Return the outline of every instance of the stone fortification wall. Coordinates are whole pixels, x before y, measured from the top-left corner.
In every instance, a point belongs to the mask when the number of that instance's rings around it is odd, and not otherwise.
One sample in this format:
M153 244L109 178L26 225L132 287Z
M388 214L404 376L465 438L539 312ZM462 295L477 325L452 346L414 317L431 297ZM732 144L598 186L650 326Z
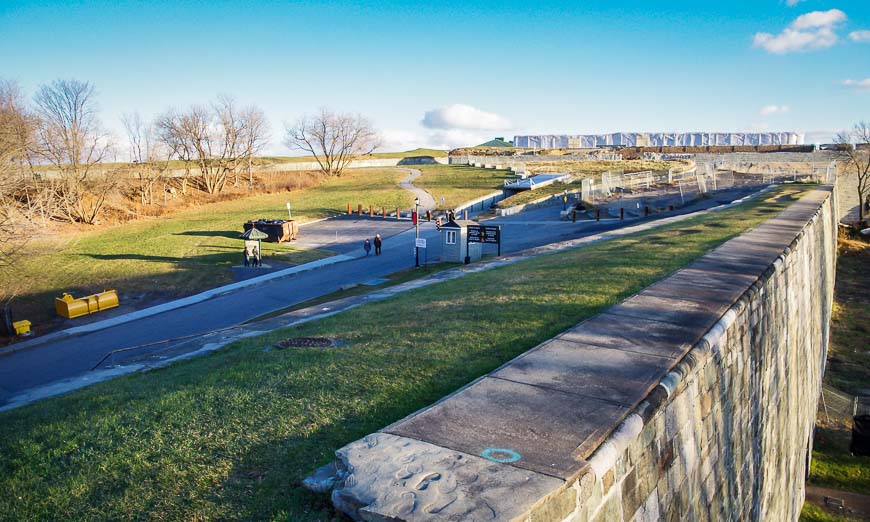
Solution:
M577 489L579 501L566 520L797 520L804 500L804 484L812 441L812 433L828 341L835 268L836 237L834 198L828 198L795 240L621 426L588 460L593 473Z
M332 491L333 503L357 520L408 520L629 521L646 520L797 520L804 497L804 482L829 333L836 260L836 200L830 187L817 189L755 229L729 241L673 275L533 349L437 403L337 451L338 460L305 481L313 490Z

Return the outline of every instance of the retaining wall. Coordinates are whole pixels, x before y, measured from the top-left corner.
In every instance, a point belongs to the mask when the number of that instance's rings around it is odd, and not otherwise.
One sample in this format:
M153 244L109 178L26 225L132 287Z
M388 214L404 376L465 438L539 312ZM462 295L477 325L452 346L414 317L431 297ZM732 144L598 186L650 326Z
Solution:
M829 187L818 189L762 225L726 243L670 277L535 348L435 404L337 451L337 462L318 471L306 484L314 489L331 490L335 506L359 520L509 520L532 521L727 520L797 520L802 504L812 433L828 341L836 261L836 199Z

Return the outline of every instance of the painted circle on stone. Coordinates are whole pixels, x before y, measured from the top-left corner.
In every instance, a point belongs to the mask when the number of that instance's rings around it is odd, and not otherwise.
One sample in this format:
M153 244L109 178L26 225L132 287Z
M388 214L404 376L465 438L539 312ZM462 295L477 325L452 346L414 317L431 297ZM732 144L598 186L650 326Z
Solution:
M481 454L482 457L493 462L504 463L510 463L518 461L522 458L520 454L513 450L502 448L486 448Z

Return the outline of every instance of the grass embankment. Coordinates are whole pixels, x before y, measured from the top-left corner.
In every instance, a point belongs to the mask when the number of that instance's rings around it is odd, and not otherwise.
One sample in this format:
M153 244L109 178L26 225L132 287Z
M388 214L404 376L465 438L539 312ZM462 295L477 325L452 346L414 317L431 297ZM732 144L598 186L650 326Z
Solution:
M513 179L513 174L505 170L485 169L459 165L424 165L412 167L423 172L423 175L414 181L415 185L428 191L435 199L438 209L448 209L457 207L461 204L503 189L505 179ZM443 204L440 198L444 198Z
M631 236L539 258L445 282L319 320L235 343L208 356L125 377L0 414L0 519L156 519L327 520L334 516L327 496L309 493L298 482L308 473L333 458L333 450L425 406L537 344L644 288L732 237L775 215L807 188L791 186L770 193L766 199ZM264 349L282 338L303 336L336 337L348 342L339 349Z
M837 271L834 306L825 383L850 395L856 395L863 389L870 388L870 319L870 242L841 235L838 244L839 253ZM851 417L847 416L840 418L833 414L829 417L821 414L818 419L809 484L818 486L870 495L870 457L853 456L848 452L851 438ZM806 504L801 520L849 520L827 512L818 507Z
M449 151L433 149L420 148L412 150L399 152L380 152L359 156L355 158L359 160L376 159L397 159L413 157L424 157L429 156L434 158L439 157L447 157ZM272 163L297 162L308 162L317 161L312 156L308 155L302 156L283 156L267 157L261 158Z
M14 270L0 274L0 285L20 285L22 292L14 303L16 317L31 319L36 329L54 317L53 299L66 290L78 296L113 287L121 293L123 305L140 296L176 298L233 281L228 267L242 263L242 242L238 238L244 222L252 218L286 218L286 202L291 202L294 219L306 221L323 217L345 210L348 202L395 208L412 206L413 196L397 184L407 173L394 169L363 169L350 171L312 188L214 203L161 218L135 222L91 232L84 232L64 237L53 237L32 242ZM262 243L265 263L299 264L323 257L329 253L296 248L290 244Z

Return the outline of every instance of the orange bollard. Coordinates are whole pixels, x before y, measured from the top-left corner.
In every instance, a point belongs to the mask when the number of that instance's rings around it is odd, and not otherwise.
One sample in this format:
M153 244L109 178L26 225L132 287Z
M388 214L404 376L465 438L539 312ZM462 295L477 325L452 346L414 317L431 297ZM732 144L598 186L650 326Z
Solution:
M400 209L397 206L396 211L396 215L397 219L401 219Z
M351 205L348 201L347 206L347 213L348 215L352 214Z

